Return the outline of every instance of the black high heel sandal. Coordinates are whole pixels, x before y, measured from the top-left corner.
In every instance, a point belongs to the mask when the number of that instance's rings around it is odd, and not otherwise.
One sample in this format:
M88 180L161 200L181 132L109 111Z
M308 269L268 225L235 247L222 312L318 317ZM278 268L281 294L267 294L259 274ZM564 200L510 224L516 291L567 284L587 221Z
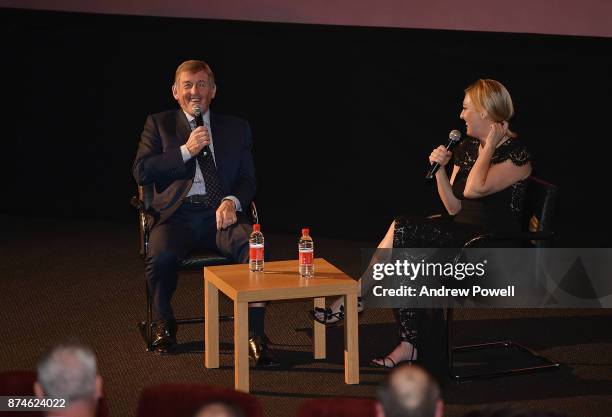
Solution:
M340 322L344 319L344 305L340 303L339 311L333 312L331 308L324 308L318 307L314 309L309 311L310 317L317 322L327 326L336 324ZM357 310L359 314L364 310L362 299L361 297L358 297L358 305Z
M417 348L413 345L409 360L408 358L397 363L389 356L375 358L370 361L370 365L381 368L390 369L394 368L400 364L414 364L417 360L416 358L417 354ZM389 361L392 366L387 366L387 361Z
M388 369L391 369L397 366L396 362L388 356L384 357L379 357L374 359L370 361L370 365L377 367ZM391 362L391 366L387 366L387 361ZM381 363L383 364L379 363L378 362L383 362Z

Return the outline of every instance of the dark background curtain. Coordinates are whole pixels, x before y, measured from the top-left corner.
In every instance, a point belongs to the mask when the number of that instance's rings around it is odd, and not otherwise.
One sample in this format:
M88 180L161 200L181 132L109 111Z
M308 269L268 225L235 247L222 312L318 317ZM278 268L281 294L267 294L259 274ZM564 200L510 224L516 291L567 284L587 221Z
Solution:
M213 110L246 117L251 123L259 188L257 199L264 231L299 233L300 227L310 226L314 235L375 240L381 238L395 214L428 214L441 211L434 185L426 183L427 157L433 147L446 142L450 129L465 129L459 117L464 88L478 78L494 78L505 84L514 98L516 113L513 126L536 156L534 174L562 188L558 220L559 246L609 246L612 223L607 214L609 190L607 175L612 88L612 38L601 38L480 32L350 27L103 15L0 9L4 90L3 132L0 166L4 197L0 213L40 217L83 218L135 222L135 214L127 203L136 190L130 169L146 114L177 107L170 90L176 65L191 58L208 60L216 74L218 91Z

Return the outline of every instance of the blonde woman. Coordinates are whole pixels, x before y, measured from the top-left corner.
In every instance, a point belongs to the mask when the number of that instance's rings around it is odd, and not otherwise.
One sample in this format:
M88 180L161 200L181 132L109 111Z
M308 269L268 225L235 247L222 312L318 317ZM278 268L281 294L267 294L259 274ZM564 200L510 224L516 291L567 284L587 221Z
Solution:
M480 79L466 89L460 118L465 122L467 136L455 149L453 168L449 179L446 169L440 168L435 175L438 193L448 215L434 218L398 217L391 226L378 248L410 248L459 247L468 239L478 234L489 231L520 231L519 219L526 187L526 180L531 173L531 157L525 145L509 127L509 121L514 113L512 100L506 88L498 80ZM444 333L442 323L442 310L420 310L404 308L396 311L400 337L400 342L388 355L373 360L371 364L391 369L401 362L418 360L431 368L444 363ZM329 309L310 312L316 319L326 325L343 319L342 300L337 300ZM451 161L452 153L441 145L432 151L429 157L430 163L438 162L443 168Z

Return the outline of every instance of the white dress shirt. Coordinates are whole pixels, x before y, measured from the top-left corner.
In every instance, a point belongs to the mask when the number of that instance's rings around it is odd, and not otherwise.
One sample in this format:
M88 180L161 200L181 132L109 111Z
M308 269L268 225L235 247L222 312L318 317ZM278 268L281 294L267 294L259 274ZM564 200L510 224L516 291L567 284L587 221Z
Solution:
M193 184L187 195L188 196L199 194L206 194L206 187L201 170L200 170L198 162L196 157L196 169ZM210 127L210 111L208 110L203 116L204 128L208 129L210 141L209 148L216 165L212 133ZM187 148L186 144L180 146L180 148L183 160L185 163L193 158ZM237 211L241 211L241 204L237 197L231 195L223 197L223 201L227 199L233 201ZM184 112L190 124L196 119L188 113Z

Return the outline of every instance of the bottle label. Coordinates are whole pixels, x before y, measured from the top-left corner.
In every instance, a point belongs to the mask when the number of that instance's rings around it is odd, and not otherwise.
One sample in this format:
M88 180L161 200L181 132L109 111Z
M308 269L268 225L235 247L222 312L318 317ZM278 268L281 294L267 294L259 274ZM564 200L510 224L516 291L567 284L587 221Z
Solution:
M311 265L313 264L313 260L314 254L312 250L310 251L299 251L299 264L302 265Z
M264 245L262 244L251 244L249 252L250 260L259 261L260 261L264 259Z

